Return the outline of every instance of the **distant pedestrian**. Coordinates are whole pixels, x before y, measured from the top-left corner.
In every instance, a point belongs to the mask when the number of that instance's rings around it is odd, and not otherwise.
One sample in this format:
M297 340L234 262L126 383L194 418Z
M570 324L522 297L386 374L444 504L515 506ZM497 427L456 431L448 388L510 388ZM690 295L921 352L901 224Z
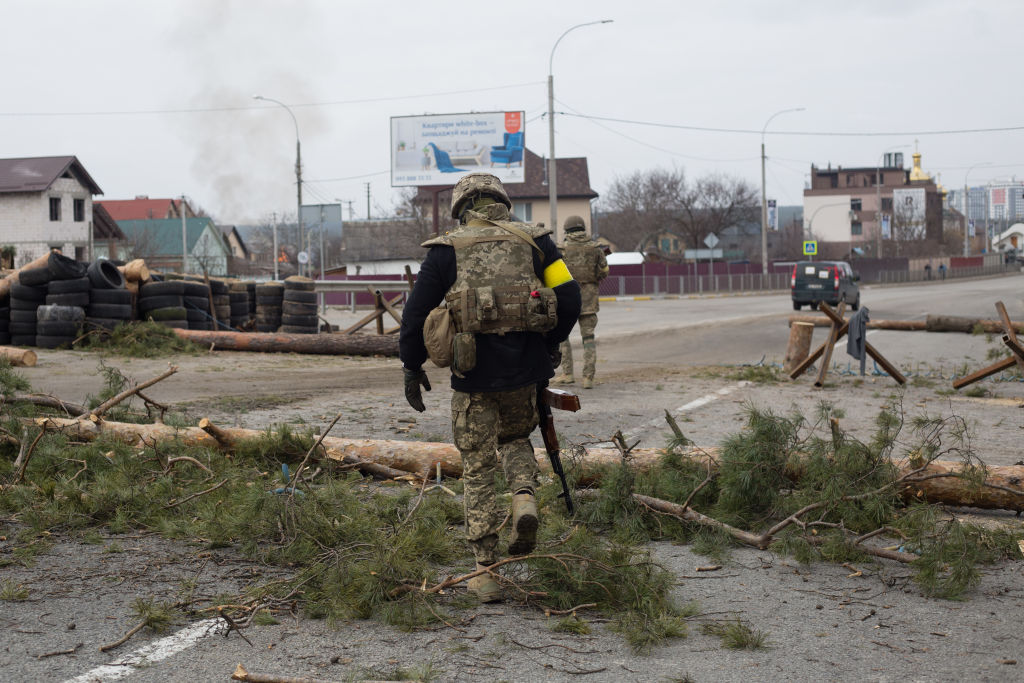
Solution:
M565 241L562 247L563 258L572 276L581 285L582 307L578 325L582 336L584 363L582 385L584 389L592 389L596 368L596 345L595 332L599 307L599 284L608 274L609 270L603 248L588 236L583 218L579 216L569 216L565 222ZM570 343L568 339L561 344L562 374L553 381L557 383L574 383L573 357Z
M940 277L943 281L946 277L946 267L945 263L940 263L939 268Z
M924 266L926 280L931 280L932 278L932 267L930 263L929 263Z

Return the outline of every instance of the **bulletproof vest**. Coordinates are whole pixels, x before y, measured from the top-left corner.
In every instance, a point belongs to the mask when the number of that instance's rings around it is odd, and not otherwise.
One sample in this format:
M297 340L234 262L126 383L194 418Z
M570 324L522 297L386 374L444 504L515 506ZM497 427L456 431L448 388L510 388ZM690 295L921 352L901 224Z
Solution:
M530 225L472 217L467 224L441 238L428 241L425 245L436 243L448 244L455 249L457 274L455 282L445 297L458 332L502 334L517 331L547 332L556 324L557 301L553 290L545 288L534 271L533 252L537 248L533 239L549 232Z
M598 282L596 274L596 249L600 248L588 238L585 232L567 233L566 242L562 245L563 259L572 277L580 284L593 284Z

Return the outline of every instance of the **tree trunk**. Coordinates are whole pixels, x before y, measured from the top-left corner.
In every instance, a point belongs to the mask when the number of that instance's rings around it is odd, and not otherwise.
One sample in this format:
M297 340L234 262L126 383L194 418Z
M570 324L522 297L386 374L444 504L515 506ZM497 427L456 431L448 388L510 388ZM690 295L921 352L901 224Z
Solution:
M784 372L789 373L809 355L812 340L814 325L803 322L798 322L791 325L790 329L790 333L784 365Z
M222 350L271 352L284 352L331 355L375 355L398 356L398 339L393 336L327 334L248 333L175 329L176 334L200 344Z
M984 486L974 490L969 483L953 474L963 469L959 462L934 461L903 488L903 498L989 509L1024 510L1024 466L989 466ZM457 478L462 476L461 458L454 445L445 443L341 438L328 436L322 442L328 458L344 463L369 462L421 476L432 474L438 461L445 476ZM34 422L43 428L85 440L95 439L101 432L132 443L149 443L179 439L187 445L197 445L230 450L238 439L265 437L266 431L237 428L217 427L204 418L201 422L202 427L178 428L160 424L140 424L56 418L38 418ZM589 449L581 466L581 484L598 483L602 469L622 462L617 449ZM630 465L640 470L651 468L661 456L660 449L637 449L631 452ZM713 468L717 465L718 448L702 449L691 448L683 456L707 462L708 458ZM535 454L542 471L549 473L551 469L545 449L535 449ZM901 461L899 476L916 468L911 462ZM800 475L796 468L788 474L796 479Z
M12 366L28 367L32 367L36 365L37 357L36 353L30 349L25 349L14 347L0 346L0 357L6 357Z
M18 281L18 277L21 270L42 267L48 265L49 253L45 255L41 256L27 264L17 269L0 279L0 299L7 297L9 293L11 284Z
M969 318L956 316L928 315L925 321L887 320L872 320L867 323L867 329L881 329L908 331L955 332L972 333L976 326L980 325L982 330L987 333L1000 334L1004 332L1001 321L992 319ZM790 327L797 323L810 323L817 327L827 327L831 326L831 321L825 317L805 315L792 315L788 318ZM1024 322L1011 322L1016 333L1024 333Z

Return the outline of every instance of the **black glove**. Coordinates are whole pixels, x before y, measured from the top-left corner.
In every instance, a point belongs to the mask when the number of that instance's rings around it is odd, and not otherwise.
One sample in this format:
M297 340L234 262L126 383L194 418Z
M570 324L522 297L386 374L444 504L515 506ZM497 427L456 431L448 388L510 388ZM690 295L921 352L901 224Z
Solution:
M407 368L403 368L404 373L405 395L408 402L417 412L424 412L426 408L423 402L420 385L428 391L432 390L426 373L422 369L414 370Z
M560 366L562 359L562 353L560 347L556 346L548 349L548 353L553 369L557 368Z

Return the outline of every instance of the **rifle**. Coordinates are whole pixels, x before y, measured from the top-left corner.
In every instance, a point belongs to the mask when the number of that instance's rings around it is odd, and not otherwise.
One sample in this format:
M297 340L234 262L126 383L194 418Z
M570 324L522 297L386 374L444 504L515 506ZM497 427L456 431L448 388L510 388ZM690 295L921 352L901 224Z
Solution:
M538 383L537 407L539 418L539 425L547 452L554 472L560 479L563 492L557 496L565 499L567 510L570 515L574 514L574 506L560 458L560 447L553 420L552 408L576 412L580 409L579 397L573 393L558 389L549 388L547 382Z

